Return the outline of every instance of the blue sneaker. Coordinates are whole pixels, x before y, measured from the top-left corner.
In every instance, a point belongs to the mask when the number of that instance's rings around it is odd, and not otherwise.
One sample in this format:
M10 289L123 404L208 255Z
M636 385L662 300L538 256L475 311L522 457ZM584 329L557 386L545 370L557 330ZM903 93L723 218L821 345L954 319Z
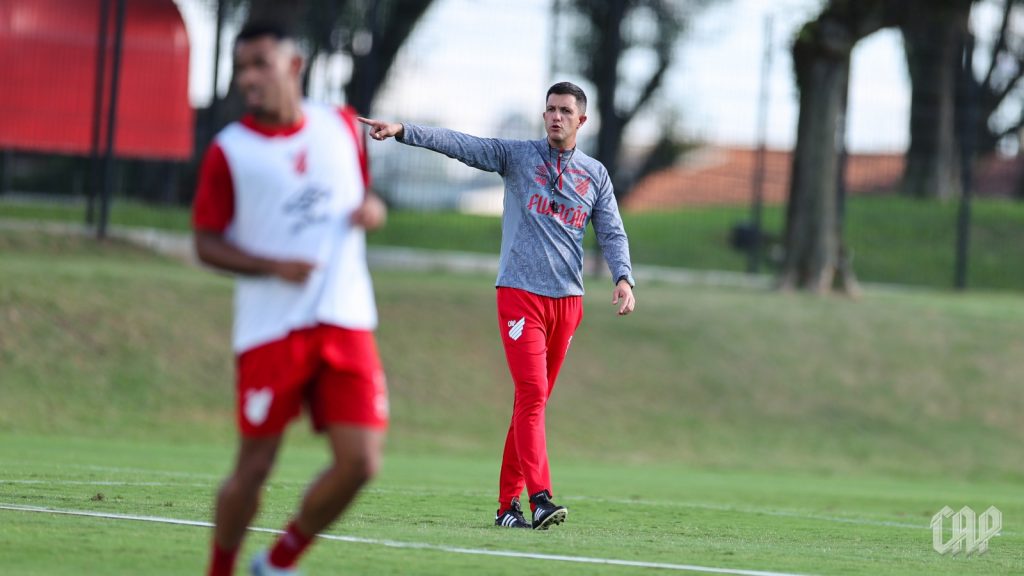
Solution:
M268 551L264 550L258 553L254 556L250 565L250 571L253 576L299 576L299 571L292 569L278 568L270 565L269 560L269 555Z

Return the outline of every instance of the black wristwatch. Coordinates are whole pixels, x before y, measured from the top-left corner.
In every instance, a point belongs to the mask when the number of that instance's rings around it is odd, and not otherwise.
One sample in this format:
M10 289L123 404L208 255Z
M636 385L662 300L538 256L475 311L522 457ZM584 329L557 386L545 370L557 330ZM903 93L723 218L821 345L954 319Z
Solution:
M616 281L616 285L617 284L624 279L631 288L635 288L635 280L630 274L620 276Z

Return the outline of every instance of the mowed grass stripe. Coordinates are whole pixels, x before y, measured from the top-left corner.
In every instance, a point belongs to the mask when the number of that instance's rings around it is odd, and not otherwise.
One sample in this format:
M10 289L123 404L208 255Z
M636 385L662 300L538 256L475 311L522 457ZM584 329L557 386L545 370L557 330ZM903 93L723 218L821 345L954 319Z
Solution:
M853 256L855 273L862 281L952 288L958 203L929 201L892 195L850 197L847 203L845 225L848 249ZM634 263L705 270L745 271L748 257L730 246L731 228L750 219L750 208L745 205L683 207L664 212L623 212ZM973 202L968 277L970 288L1024 291L1024 267L1017 265L1024 257L1024 201L978 198ZM423 212L396 210L390 214L387 227L368 236L369 244L498 254L502 225L499 217L458 214L453 212ZM132 227L150 227L185 232L190 228L189 208L148 206L121 198L112 205L111 224ZM35 221L82 222L84 207L0 201L0 219ZM784 227L785 205L765 206L763 226L771 245L766 252L764 269L772 269L774 246ZM596 244L588 228L587 243L588 251Z
M558 498L564 503L583 502L627 506L689 508L734 512L744 514L786 517L827 522L868 525L925 530L931 530L930 524L924 523L913 524L908 523L857 517L824 516L797 510L782 510L766 508L737 507L726 505L688 501L651 501L639 499L620 499L596 497L583 495L570 495ZM117 487L156 487L201 488L210 489L216 487L216 483L162 482L143 482L100 480L89 481L49 479L0 479L0 485L23 486L90 486L102 488ZM386 496L393 495L439 497L451 497L456 495L484 500L492 495L488 492L481 491L422 489L384 489L371 487L364 489L366 493ZM274 481L271 486L295 485L306 486L309 482L299 481ZM1014 533L1003 533L1009 535Z
M380 477L363 495L334 531L361 538L426 543L436 546L617 559L795 573L844 574L957 574L965 564L931 551L931 533L920 526L895 526L890 522L850 523L848 517L894 519L925 524L942 505L999 506L1008 526L983 557L970 560L972 566L994 573L1010 573L1021 560L1024 539L1012 532L1014 518L1024 517L1024 498L1014 484L859 478L849 480L811 474L697 470L683 467L629 464L613 468L593 463L567 462L555 463L556 488L572 511L571 522L547 533L514 533L493 528L494 497L488 491L497 462L440 453L413 455L390 452ZM59 482L25 485L0 483L0 501L21 505L126 515L180 518L198 522L208 522L216 481L193 487L186 474L205 475L210 463L230 455L229 446L178 446L144 441L138 446L156 472L175 464L184 474L177 477L132 473L135 479L167 478L166 486L108 486L62 485L60 479L76 481L93 473L100 482L118 478L114 473L73 465L58 474L48 463L65 461L76 464L92 461L102 468L122 468L123 461L138 458L130 442L102 439L32 438L0 434L0 461L13 463L19 478L53 478ZM206 537L168 537L138 530L126 535L116 524L40 523L16 516L6 527L0 553L39 568L10 574L92 574L88 558L72 555L58 567L39 554L23 551L34 542L74 537L69 549L87 549L119 567L115 573L154 573L121 558L119 550L148 548L177 557L161 574L199 571L207 544ZM326 460L322 447L298 439L286 451L264 497L260 526L284 526L302 492L306 482ZM375 569L351 570L355 574L513 574L525 566L491 557L480 564L430 557L412 571L405 553L365 553ZM319 546L310 557L309 574L333 574L349 563L354 552L337 553ZM27 448L35 455L29 460L14 456ZM266 541L254 534L250 547L264 546ZM609 573L630 573L622 565ZM6 466L0 477L13 478Z
M740 576L801 576L793 574L777 572L699 566L564 555L543 554L502 550L488 550L435 545L423 543L371 539L325 533L317 535L319 539L361 544L377 545L391 548L427 550L449 553L573 563L646 568L661 570L733 575ZM26 506L0 503L0 510L73 516L82 516L102 519L147 522L183 526L212 528L212 523L162 517L111 514L76 510L68 510ZM253 526L248 529L252 532L282 534L282 530Z

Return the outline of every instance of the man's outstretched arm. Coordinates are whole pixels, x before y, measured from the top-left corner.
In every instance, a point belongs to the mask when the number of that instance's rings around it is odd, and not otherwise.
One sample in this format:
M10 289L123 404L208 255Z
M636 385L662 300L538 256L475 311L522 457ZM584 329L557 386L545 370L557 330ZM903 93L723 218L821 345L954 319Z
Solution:
M444 128L395 123L361 117L356 117L360 122L370 127L369 134L371 138L381 141L393 137L405 144L424 148L444 154L471 167L504 175L508 164L509 156L508 141L492 138L483 138Z

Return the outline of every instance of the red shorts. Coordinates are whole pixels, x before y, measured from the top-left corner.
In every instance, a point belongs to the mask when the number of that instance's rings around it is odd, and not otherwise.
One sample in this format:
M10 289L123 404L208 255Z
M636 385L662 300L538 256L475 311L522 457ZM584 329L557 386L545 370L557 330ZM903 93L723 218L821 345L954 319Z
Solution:
M237 422L243 436L280 435L291 420L300 414L303 405L308 409L314 429L321 432L329 424L344 424L383 429L388 425L388 398L385 378L379 358L373 331L351 330L329 325L319 325L311 328L296 330L279 340L265 344L244 352L237 357Z

